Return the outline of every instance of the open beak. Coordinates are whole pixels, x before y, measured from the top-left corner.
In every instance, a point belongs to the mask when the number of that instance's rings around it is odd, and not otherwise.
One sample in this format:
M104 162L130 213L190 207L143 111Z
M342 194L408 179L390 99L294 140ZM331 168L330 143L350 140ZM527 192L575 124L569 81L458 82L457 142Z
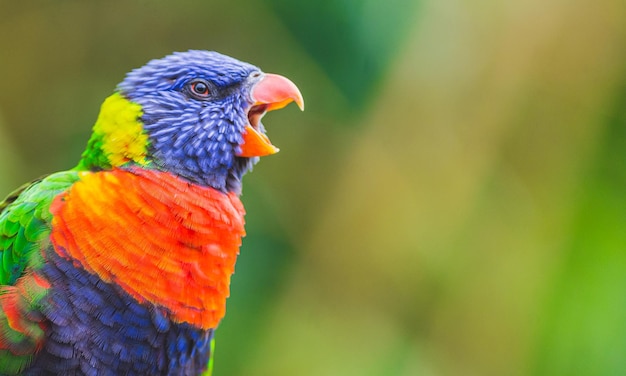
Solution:
M245 128L245 132L243 136L243 142L240 146L242 151L236 155L243 157L257 157L269 155L277 153L280 150L274 146L266 135L260 131L259 126L261 118L269 111L280 109L292 102L295 102L301 110L304 110L304 103L303 98L299 90L293 82L282 76L274 74L265 74L263 78L253 87L251 94L252 98L255 102L248 112L248 123Z

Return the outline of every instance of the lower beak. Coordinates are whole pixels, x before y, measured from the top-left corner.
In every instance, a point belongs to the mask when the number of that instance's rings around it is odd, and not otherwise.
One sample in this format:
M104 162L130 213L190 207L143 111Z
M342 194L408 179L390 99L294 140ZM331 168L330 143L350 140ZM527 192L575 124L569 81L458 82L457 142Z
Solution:
M266 135L256 130L250 125L246 125L244 134L243 135L243 142L240 146L242 151L236 155L243 157L258 157L270 155L277 153L279 149L273 145Z
M269 155L277 153L280 150L272 144L267 136L260 131L258 127L260 119L266 112L283 108L291 102L295 102L302 111L304 108L304 103L303 98L299 90L293 82L282 76L274 74L265 74L263 78L253 87L251 94L252 98L255 102L248 113L248 118L249 122L246 126L243 136L243 141L240 146L241 150L237 155L241 157L257 157Z

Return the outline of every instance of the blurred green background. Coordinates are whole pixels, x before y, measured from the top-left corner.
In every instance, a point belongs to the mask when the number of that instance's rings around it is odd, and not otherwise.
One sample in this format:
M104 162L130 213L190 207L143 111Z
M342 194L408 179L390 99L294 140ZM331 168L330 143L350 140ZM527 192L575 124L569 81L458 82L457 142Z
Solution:
M245 180L243 199L247 209L248 231L234 278L226 317L218 331L215 376L232 375L626 375L626 3L622 0L573 1L569 0L487 1L396 0L244 1L0 1L0 195L41 174L72 167L79 158L102 101L129 70L168 53L192 48L217 50L293 79L303 92L308 109L301 114L294 105L265 118L273 142L283 150L278 155L265 158Z

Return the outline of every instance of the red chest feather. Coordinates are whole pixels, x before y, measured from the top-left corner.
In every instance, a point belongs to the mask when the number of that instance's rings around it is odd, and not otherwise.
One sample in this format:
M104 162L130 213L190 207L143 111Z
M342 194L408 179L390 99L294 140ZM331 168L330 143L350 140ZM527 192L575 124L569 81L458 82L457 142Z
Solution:
M70 190L56 199L51 208L53 217L51 238L57 254L75 261L76 266L98 275L103 281L115 283L140 302L149 302L166 310L174 321L189 323L204 329L215 327L225 312L225 301L229 294L229 286L244 231L244 212L242 204L235 194L225 194L214 189L191 184L167 173L145 170L115 170L94 173L86 172Z

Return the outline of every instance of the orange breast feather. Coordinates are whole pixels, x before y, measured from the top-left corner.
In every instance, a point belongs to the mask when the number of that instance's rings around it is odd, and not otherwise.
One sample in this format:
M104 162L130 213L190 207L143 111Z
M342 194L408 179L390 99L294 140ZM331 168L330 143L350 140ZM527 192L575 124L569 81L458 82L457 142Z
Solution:
M191 184L167 173L139 169L132 171L118 170L98 172L85 172L69 191L57 198L50 209L54 216L51 237L56 252L63 257L75 260L75 265L98 275L103 281L116 284L138 301L151 303L161 308L176 322L186 322L204 329L215 327L225 314L225 301L229 294L229 286L244 231L244 208L235 194L225 194L214 189Z

